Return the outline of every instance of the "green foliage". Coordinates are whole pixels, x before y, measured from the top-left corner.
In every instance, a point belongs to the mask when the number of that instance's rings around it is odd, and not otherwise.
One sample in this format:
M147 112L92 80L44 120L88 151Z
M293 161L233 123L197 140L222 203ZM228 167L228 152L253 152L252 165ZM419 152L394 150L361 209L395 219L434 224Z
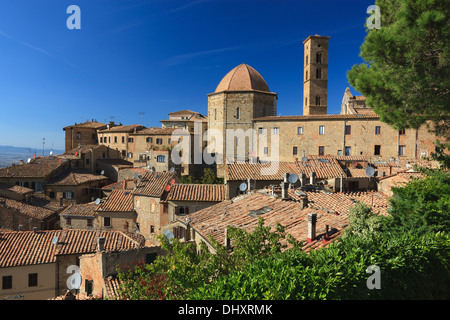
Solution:
M440 169L444 170L449 169L450 169L450 143L442 143L442 142L438 140L435 142L436 148L435 146L436 151L431 153L431 159L439 162L440 166ZM447 149L447 153L446 154L445 149Z
M358 236L366 236L372 234L376 231L380 229L381 225L381 221L378 215L372 211L372 208L366 204L359 202L357 202L354 206L350 208L349 213L349 228L347 229L348 233Z
M210 168L204 168L202 177L198 180L194 177L190 175L181 177L182 182L188 184L221 184L225 183L223 178L219 178L215 175L214 171Z
M417 234L421 234L429 232L449 231L450 225L450 172L446 172L442 170L426 170L426 176L422 179L412 179L409 183L402 187L392 188L393 192L393 196L390 200L391 206L390 215L383 219L383 227L386 232L396 233L401 233L408 230Z
M449 41L449 13L450 7L447 0L378 0L374 3L380 7L381 19L381 28L369 30L362 46L360 55L366 63L354 66L347 74L350 84L367 98L367 104L372 107L382 120L397 129L410 128L418 128L428 120L433 120L435 132L448 138L450 134L449 86L450 88L449 65L450 48Z

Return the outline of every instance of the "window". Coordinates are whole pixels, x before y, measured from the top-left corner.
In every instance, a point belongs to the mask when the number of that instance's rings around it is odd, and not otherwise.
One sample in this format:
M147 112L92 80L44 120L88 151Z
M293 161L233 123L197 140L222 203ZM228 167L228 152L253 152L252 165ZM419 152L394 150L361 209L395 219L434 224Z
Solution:
M107 227L111 227L111 218L109 217L104 217L104 226Z
M324 155L324 146L319 146L319 155Z
M321 52L317 52L319 53L316 53L316 63L322 63L322 56Z
M405 154L405 147L404 145L400 145L399 147L398 154L400 156L404 156Z
M240 145L239 144L239 139L240 138L236 137L236 146Z
M279 127L274 127L273 130L274 135L275 134L279 134Z
M381 132L381 126L376 126L375 129L375 135L379 135Z
M70 199L74 198L74 192L70 192L70 191L68 192L63 192L63 197L67 198L65 199Z
M78 132L76 134L76 139L81 139L81 134L82 133Z
M309 58L307 54L306 56L306 66L308 64L309 60Z
M298 153L298 149L295 145L293 148L293 155L297 155Z
M28 275L28 286L30 287L34 287L38 285L38 274L36 273L32 273Z
M346 135L350 135L351 133L351 126L350 125L346 125L345 128L345 133Z
M338 150L338 154L337 152L338 156L340 156L342 155L342 150Z
M67 225L71 225L71 218L69 217L66 218L66 223Z
M316 70L316 77L317 79L321 79L321 70L322 69L318 68Z
M133 153L131 152L128 153L128 158L133 158Z
M36 182L36 192L42 192L42 182Z
M86 165L89 165L90 161L90 159L88 158L85 159Z
M321 125L320 127L319 125L319 133L320 135L324 135L324 130L325 126Z
M103 137L100 137L100 143L103 143Z
M350 156L351 154L351 147L345 147L345 156Z
M12 289L12 276L3 276L2 279L2 288L3 290Z
M263 134L263 129L264 128L260 127L258 129L258 134Z
M150 233L154 233L155 232L154 227L154 225L151 225L150 228Z
M114 136L114 143L117 143L117 136Z
M157 162L165 162L165 156L163 155L158 155L157 158Z
M23 185L24 187L28 188L29 187L29 183L28 182L24 182Z
M122 157L125 157L126 155L126 150L122 150L121 153L122 153Z
M126 137L122 136L122 143L125 143L125 138Z
M308 71L306 71L305 74L305 81L308 80Z
M93 225L93 219L87 219L87 227L92 227Z
M320 96L316 96L316 105L319 106L320 106Z
M214 120L217 120L217 109L214 109Z
M381 153L381 145L375 145L374 150L374 155L380 155Z
M133 143L134 142L134 138L130 137L129 136L128 141L129 143Z
M309 104L308 103L308 99L306 97L305 99L305 105Z
M239 119L240 119L240 109L238 106L236 109L236 118Z
M85 279L85 291L87 295L91 295L93 291L93 280L91 280Z
M302 133L303 135L303 127L297 127L297 134L301 135Z
M268 147L264 147L264 155L267 155L268 153Z
M51 199L55 199L55 192L51 191L49 194L49 196Z
M399 135L405 135L405 129L401 129L400 131L399 129Z
M163 144L163 140L161 138L157 138L156 140L156 144L160 145Z

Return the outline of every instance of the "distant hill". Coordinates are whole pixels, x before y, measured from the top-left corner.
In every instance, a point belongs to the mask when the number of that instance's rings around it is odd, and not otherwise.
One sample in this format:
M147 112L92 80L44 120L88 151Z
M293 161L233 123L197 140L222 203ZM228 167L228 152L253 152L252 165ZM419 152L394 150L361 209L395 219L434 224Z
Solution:
M7 167L12 165L12 163L17 163L21 160L27 161L28 158L33 156L36 152L36 156L42 156L42 149L29 148L25 147L4 146L0 146L0 168ZM64 153L64 150L53 149L53 155L56 155ZM45 148L45 156L50 156L50 150Z

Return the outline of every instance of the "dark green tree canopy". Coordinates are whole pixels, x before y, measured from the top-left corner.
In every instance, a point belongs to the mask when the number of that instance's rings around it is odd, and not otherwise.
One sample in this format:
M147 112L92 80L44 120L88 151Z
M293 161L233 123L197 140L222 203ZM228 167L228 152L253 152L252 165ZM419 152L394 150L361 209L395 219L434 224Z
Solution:
M449 15L450 6L448 0L377 0L376 5L380 8L381 18L381 29L369 29L366 37L361 47L361 56L366 63L354 66L347 74L350 84L367 98L367 103L380 117L381 121L388 123L397 129L410 128L418 128L428 120L432 120L432 130L439 135L449 138L450 115L449 86L450 79L449 60L449 34L450 30Z

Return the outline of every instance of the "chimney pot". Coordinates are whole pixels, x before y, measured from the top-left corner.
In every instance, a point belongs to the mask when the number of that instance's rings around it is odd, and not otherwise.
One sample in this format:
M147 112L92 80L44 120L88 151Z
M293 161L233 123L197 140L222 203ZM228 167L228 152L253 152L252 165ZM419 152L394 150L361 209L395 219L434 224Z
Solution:
M230 240L228 236L228 228L226 225L225 230L225 245L226 249L230 249Z
M98 237L97 242L97 247L98 251L103 251L104 249L105 237Z
M282 195L281 199L284 200L286 200L290 197L288 197L288 193L289 183L287 182L283 182L281 185L282 191Z
M308 205L308 200L307 196L302 196L300 199L300 208L303 209L307 207Z
M317 214L312 212L310 213L308 213L308 236L307 241L308 243L314 241L316 237L316 228Z

